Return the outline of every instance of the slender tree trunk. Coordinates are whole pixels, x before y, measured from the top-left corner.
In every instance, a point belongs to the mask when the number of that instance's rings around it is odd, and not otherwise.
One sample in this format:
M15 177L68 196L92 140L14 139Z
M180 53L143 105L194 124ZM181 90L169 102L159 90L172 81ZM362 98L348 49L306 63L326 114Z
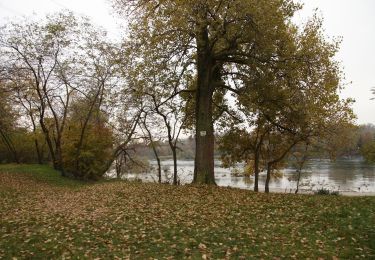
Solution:
M161 165L160 158L157 156L156 158L158 166L158 183L161 183L162 182L162 178Z
M259 191L259 166L261 154L261 151L263 143L264 136L266 132L265 132L259 136L259 140L258 141L259 127L258 125L257 132L258 130L257 137L257 143L256 141L255 146L254 165L254 173L255 177L254 184L254 191L257 192Z
M271 176L272 165L273 164L269 163L267 165L267 173L265 185L265 192L268 193L269 193L269 184Z
M47 144L51 160L52 160L53 165L54 169L58 170L58 165L56 163L55 151L53 145L52 141L49 135L49 130L45 131L42 126L43 131Z
M161 183L162 181L162 176L161 165L161 161L158 154L157 150L154 143L152 141L152 146L153 152L157 162L158 168L158 183Z
M78 174L79 170L79 167L81 151L82 149L86 131L88 127L88 125L93 113L95 105L98 103L97 109L100 110L100 107L102 100L104 92L103 93L104 83L100 85L99 89L94 97L94 100L91 102L89 110L84 120L84 121L79 138L79 139L76 150L75 161L75 169ZM97 102L100 95L101 95L99 102Z
M63 177L66 174L62 170L62 164L60 164L61 155L61 151L58 138L54 140L55 148L51 139L50 132L45 123L44 119L46 108L46 102L53 115L57 135L59 135L59 125L58 121L57 116L49 98L47 88L47 82L42 83L42 89L39 88L39 83L37 83L37 90L41 103L41 108L39 120L48 145L51 156L54 169L60 171Z
M121 157L117 159L116 159L115 163L116 177L118 179L122 178L121 177L122 160L122 158Z
M115 160L115 164L116 176L117 179L121 179L122 177L122 171L123 167L126 163L126 158L125 154L123 154L119 155Z
M43 160L41 151L40 149L38 140L35 137L34 142L37 155L38 164L43 164Z
M172 148L173 160L174 165L173 180L173 185L177 185L178 183L177 176L178 178L177 165L177 158L176 147L174 147Z
M199 17L202 19L201 24L197 25L197 33L196 37L197 47L197 76L196 109L195 113L196 121L196 140L195 163L195 169L193 182L200 184L215 184L214 171L214 134L212 112L212 99L214 87L213 84L213 73L216 66L211 57L209 47L209 43L207 25L203 24L207 14L203 10L203 17Z
M44 122L44 118L43 113L41 113L40 118L40 123L45 139L47 143L48 148L50 157L52 161L54 169L58 170L58 166L56 163L55 150L53 146L52 139L51 141L50 133L47 127Z
M61 137L58 137L58 138L55 143L56 147L55 154L55 158L56 162L55 163L56 169L60 171L62 176L65 177L66 175L63 164L62 152L61 141Z
M34 140L35 147L37 155L37 159L39 164L43 164L43 159L41 151L38 140L36 136L37 130L34 118L32 112L31 112L30 112L29 116L31 120L33 126ZM30 110L31 111L31 108Z
M158 183L161 183L162 181L161 165L161 161L158 154L156 147L153 141L151 141L151 144L154 155L157 162L158 168ZM148 134L151 134L148 130L146 130L150 133Z
M301 174L301 169L298 169L298 174L297 185L296 189L295 194L297 194L299 190L299 186Z
M141 113L138 113L135 118L130 131L127 135L126 138L126 140L115 148L110 158L106 163L104 168L104 172L107 172L110 168L115 160L121 153L122 151L126 150L127 145L131 142L132 138L141 117Z
M56 136L57 136L54 141L55 141L55 155L54 168L59 171L60 171L62 176L64 177L66 176L63 164L62 152L61 141L65 125L68 109L70 97L70 93L67 91L66 103L64 104L64 108L63 117L60 122L58 115L55 110L55 108L48 94L47 86L47 82L44 82L42 89L45 98L47 102L47 105L49 109L52 113L54 121L54 126L56 130Z
M20 162L17 151L16 150L12 142L8 136L0 129L0 133L3 141L6 146L13 157L15 162L18 164L20 163Z
M259 168L260 150L258 146L255 151L254 164L254 177L255 175L254 182L254 191L257 192L259 191Z
M162 182L161 171L161 163L156 146L154 141L153 140L151 133L147 126L146 122L146 118L143 123L143 125L148 135L149 140L150 138L151 145L155 158L157 162L158 168L158 183L160 183Z
M310 144L311 143L307 142L305 144L305 149L302 159L299 163L298 175L296 191L295 190L295 194L297 194L299 190L300 178L301 178L302 170L307 159L308 159L308 154L307 156L309 146Z
M173 140L171 132L171 128L169 124L165 115L163 115L164 120L168 130L168 141L170 148L172 152L174 169L173 174L173 185L177 185L177 160L176 145L173 141Z
M269 193L269 183L271 175L271 172L273 165L283 160L285 157L289 152L298 142L299 141L294 141L278 158L267 163L267 175L265 185L265 192L268 193Z

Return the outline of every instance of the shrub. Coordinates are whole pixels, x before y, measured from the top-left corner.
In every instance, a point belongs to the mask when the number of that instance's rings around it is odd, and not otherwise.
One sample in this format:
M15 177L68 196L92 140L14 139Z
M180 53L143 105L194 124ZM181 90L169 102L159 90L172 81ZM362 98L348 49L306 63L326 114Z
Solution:
M76 178L86 180L97 180L104 176L107 169L107 163L111 158L113 150L113 135L111 130L103 124L91 124L87 127L79 153L78 152L78 148L80 140L81 128L79 124L70 123L64 137L63 154L64 166L65 170Z
M321 188L314 192L315 195L337 195L335 196L339 195L339 191L331 191L327 189L323 188Z

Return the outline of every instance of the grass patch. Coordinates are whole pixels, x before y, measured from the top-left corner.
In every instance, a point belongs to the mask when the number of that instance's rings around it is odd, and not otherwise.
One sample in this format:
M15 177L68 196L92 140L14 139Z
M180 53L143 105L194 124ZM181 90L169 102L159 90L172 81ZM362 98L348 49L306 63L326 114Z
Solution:
M123 182L103 182L93 185L83 185L79 182L71 190L73 180L67 180L49 169L38 166L9 166L0 167L0 251L0 258L34 258L38 259L71 258L87 258L176 259L186 258L197 259L205 258L222 259L273 259L274 257L304 259L309 257L313 259L337 257L341 259L375 258L375 197L318 196L283 194L258 194L245 190L200 186L181 186L177 187L147 183Z
M54 170L51 166L47 165L33 164L0 164L0 173L8 173L19 174L23 177L27 177L39 182L46 183L56 186L67 187L79 187L87 184L85 182L62 177L60 171Z

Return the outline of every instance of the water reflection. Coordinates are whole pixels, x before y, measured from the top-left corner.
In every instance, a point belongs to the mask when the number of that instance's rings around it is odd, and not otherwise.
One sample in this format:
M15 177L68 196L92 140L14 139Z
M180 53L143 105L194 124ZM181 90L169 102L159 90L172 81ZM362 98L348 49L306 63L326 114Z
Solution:
M315 190L321 188L349 192L375 192L375 166L366 163L360 160L341 160L334 162L327 160L310 160L304 170L301 177L300 188L306 190ZM231 170L220 167L220 161L215 161L215 180L219 186L227 186L248 189L253 189L253 177L236 177L231 175ZM296 186L296 180L297 174L295 169L287 168L282 171L282 176L279 178L272 178L270 184L270 189L276 191L291 192L295 190ZM194 161L183 160L178 162L179 178L181 183L189 183L193 180ZM163 181L170 179L173 167L173 161L169 160L164 160L162 164L163 169L167 169L165 177L163 173ZM139 178L145 181L156 181L156 174L152 173L138 175L130 174L123 177L128 178ZM266 175L262 173L259 179L259 187L263 191ZM156 166L156 162L151 160L151 165Z

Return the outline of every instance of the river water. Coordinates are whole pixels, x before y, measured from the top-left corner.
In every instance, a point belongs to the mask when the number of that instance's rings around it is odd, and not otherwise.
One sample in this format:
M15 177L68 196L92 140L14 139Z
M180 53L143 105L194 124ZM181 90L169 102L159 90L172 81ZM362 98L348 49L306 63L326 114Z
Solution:
M356 193L365 195L365 193L375 193L375 165L368 164L361 160L340 160L333 162L323 159L321 160L312 160L307 163L301 175L300 189L304 192L312 191L323 188L344 193ZM232 169L221 168L221 161L215 161L215 177L216 183L220 186L227 186L246 189L253 189L253 177L238 177L231 175ZM295 169L287 168L281 171L281 176L272 178L270 184L270 190L274 192L294 192L296 188L296 180L297 174ZM190 183L193 177L194 161L184 160L178 161L178 176L181 184ZM162 163L162 178L163 182L172 181L173 164L173 160L164 160ZM136 178L145 181L157 181L156 170L151 173L135 174L127 174L123 178L134 179ZM265 173L260 173L259 186L260 190L264 190ZM150 161L150 164L156 168L156 161Z

